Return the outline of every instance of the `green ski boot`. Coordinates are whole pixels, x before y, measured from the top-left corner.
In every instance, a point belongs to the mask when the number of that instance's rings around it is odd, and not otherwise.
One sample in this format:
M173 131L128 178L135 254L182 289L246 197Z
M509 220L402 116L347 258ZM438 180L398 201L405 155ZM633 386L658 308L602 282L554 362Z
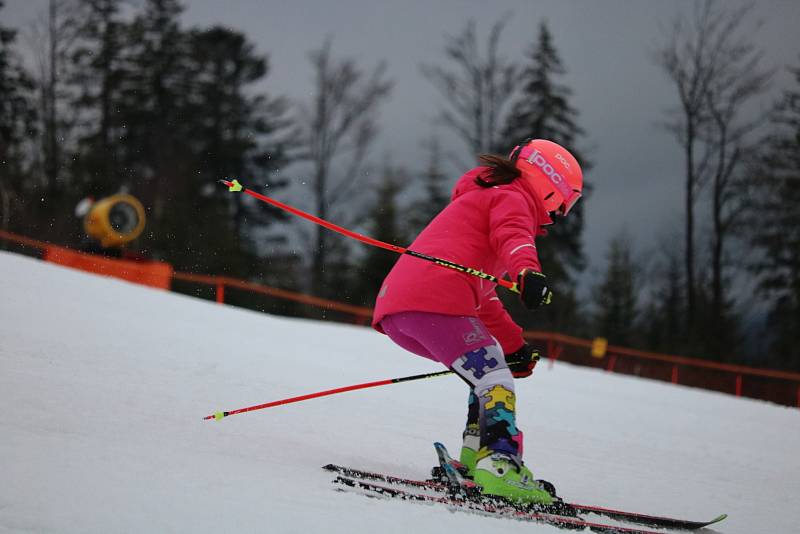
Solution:
M467 471L464 475L465 477L470 479L474 478L477 461L477 456L478 452L470 447L462 446L459 459L460 463L465 466Z
M487 451L481 451L480 457L477 462L474 473L474 482L480 487L483 494L503 497L515 501L531 504L553 504L554 500L551 494L546 491L534 478L530 470L523 465L518 466L512 458L504 454Z
M464 476L471 479L474 477L477 460L479 446L480 446L479 428L477 424L469 424L462 435L463 441L459 459L460 463L466 467L467 471Z

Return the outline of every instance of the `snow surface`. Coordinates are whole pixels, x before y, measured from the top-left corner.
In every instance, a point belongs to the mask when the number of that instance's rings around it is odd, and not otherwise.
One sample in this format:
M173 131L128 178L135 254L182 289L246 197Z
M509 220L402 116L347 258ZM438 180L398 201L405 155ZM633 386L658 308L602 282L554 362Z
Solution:
M439 439L457 452L466 408L466 386L451 376L352 392L235 416L219 421L202 421L204 415L339 386L438 370L437 365L398 349L387 338L367 328L263 315L71 270L0 251L0 532L184 533L225 532L354 533L564 532L550 526L450 512L438 506L370 499L358 494L337 492L320 466L331 462L423 478L436 459L430 443ZM526 432L526 459L536 475L554 481L567 500L700 520L729 512L731 516L714 530L726 533L799 533L797 504L800 493L800 410L557 363L552 369L544 361L531 379L517 381L519 424Z

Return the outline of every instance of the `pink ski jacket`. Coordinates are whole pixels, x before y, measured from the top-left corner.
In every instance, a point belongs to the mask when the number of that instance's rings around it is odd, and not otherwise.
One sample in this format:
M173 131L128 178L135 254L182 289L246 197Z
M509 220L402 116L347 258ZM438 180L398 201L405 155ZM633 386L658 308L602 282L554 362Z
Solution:
M408 248L416 251L480 270L499 277L507 273L513 281L524 267L542 272L533 238L546 233L541 226L553 223L534 191L524 179L516 179L510 184L485 188L475 185L475 177L488 171L488 167L478 167L468 172L458 180L452 194L451 203L436 216ZM372 326L381 333L380 320L389 315L405 311L417 311L478 317L500 343L505 353L514 352L522 346L521 328L513 322L497 296L494 283L411 256L402 255L384 280L375 304Z

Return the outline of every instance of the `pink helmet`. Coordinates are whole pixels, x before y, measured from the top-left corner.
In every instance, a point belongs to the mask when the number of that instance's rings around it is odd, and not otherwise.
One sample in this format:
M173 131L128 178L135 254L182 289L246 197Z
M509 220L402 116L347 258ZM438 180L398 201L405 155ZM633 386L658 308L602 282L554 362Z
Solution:
M539 139L527 139L513 149L510 155L510 159L522 173L522 177L530 183L543 203L548 213L554 212L563 216L569 212L581 196L583 185L582 171L578 162L572 154L561 146L551 141Z

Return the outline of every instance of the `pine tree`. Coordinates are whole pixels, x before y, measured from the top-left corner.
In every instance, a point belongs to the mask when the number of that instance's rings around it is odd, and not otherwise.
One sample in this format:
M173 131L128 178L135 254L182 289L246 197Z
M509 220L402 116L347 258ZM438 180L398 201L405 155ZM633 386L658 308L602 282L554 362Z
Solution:
M449 203L449 191L446 183L447 177L442 170L441 165L443 155L440 143L437 138L432 136L425 144L424 148L428 154L428 165L422 173L422 179L424 187L424 196L412 205L410 209L411 214L408 221L409 232L415 236Z
M123 88L123 100L120 106L120 117L127 129L126 151L123 162L143 199L149 207L153 220L159 223L166 222L175 211L180 212L180 206L173 204L191 193L193 183L185 177L191 170L191 152L188 144L192 136L192 124L187 120L186 111L193 81L187 64L189 39L180 26L180 17L184 7L176 0L146 0L143 8L131 22L128 36L130 48L125 65L130 74Z
M127 25L121 20L120 13L124 0L82 0L80 22L77 32L77 44L71 58L73 69L73 83L79 90L73 106L80 111L83 134L78 141L78 152L73 171L81 184L82 194L99 197L117 192L123 184L131 181L131 176L126 174L120 159L120 152L126 147L128 127L121 119L121 93L123 85L130 76L124 62L129 43Z
M597 311L595 315L595 327L597 335L606 337L610 343L626 346L632 345L637 328L638 310L637 298L638 290L638 269L633 260L628 235L620 234L612 239L609 246L607 267L602 280L593 290L593 299Z
M53 221L62 220L71 210L72 190L68 164L70 151L73 141L72 131L74 124L70 102L72 89L69 57L72 51L77 21L75 0L48 0L45 8L32 27L33 50L37 68L36 83L39 95L40 142L39 163L44 180L43 207L49 218L49 236L53 238L52 231L58 232L63 231L63 226L55 225Z
M761 261L756 265L756 273L760 278L760 290L766 295L774 299L769 315L768 326L773 339L770 364L776 366L800 371L800 68L789 69L794 74L796 83L794 90L787 90L775 108L772 122L773 132L765 141L767 149L760 166L762 178L754 196L758 200L754 204L751 216L752 242L762 253Z
M687 348L686 324L684 319L686 310L685 285L683 278L682 259L673 247L668 244L657 248L663 257L647 274L648 284L651 288L651 294L644 314L643 329L645 338L644 343L647 349L671 353L683 353Z
M527 52L527 62L520 76L522 87L521 95L513 106L504 129L504 137L507 146L512 147L528 138L548 139L565 147L579 160L585 176L590 166L576 145L584 132L577 122L578 113L569 102L572 92L569 88L558 81L566 71L554 46L551 34L546 23L541 22L538 39ZM566 218L557 218L555 225L548 228L548 236L536 242L543 268L554 287L554 299L550 309L538 319L545 319L551 328L577 332L577 301L573 289L577 274L585 268L585 260L581 238L584 224L583 204L579 202Z
M286 186L287 182L276 177L276 172L289 161L286 147L291 123L286 117L288 104L283 98L272 98L264 93L253 93L249 88L266 77L269 70L268 57L257 53L253 44L241 33L222 27L192 31L190 38L190 69L193 82L191 103L187 109L187 120L194 125L190 146L195 160L192 176L194 195L207 212L217 213L217 217L202 218L210 223L203 233L207 239L219 229L229 231L243 239L241 246L254 255L268 226L277 220L285 219L284 212L256 202L244 195L213 194L209 197L196 194L220 178L228 177L245 179L256 187L267 186L271 195ZM211 240L217 242L226 239L224 235L219 235ZM252 239L257 233L259 240ZM230 229L228 221L234 224Z
M528 62L520 74L522 93L513 105L502 135L511 147L528 137L549 139L568 148L582 164L584 159L580 157L575 145L584 132L577 122L578 111L571 106L569 100L573 91L568 87L558 82L558 78L566 74L566 70L554 45L552 37L546 22L541 22L537 42L533 43L526 56Z
M26 180L29 164L25 155L26 140L34 136L35 132L36 111L33 101L34 84L30 76L24 68L15 50L16 30L0 26L0 228L6 229L12 224L12 205L18 205L18 201ZM0 11L4 3L0 0Z
M401 218L403 210L398 204L398 198L408 180L404 170L387 165L384 169L382 179L376 190L374 203L368 214L367 222L370 235L378 239L389 243L402 245L406 243L408 238ZM364 305L372 306L374 302L383 280L397 261L397 254L375 247L369 247L359 268L358 293Z

